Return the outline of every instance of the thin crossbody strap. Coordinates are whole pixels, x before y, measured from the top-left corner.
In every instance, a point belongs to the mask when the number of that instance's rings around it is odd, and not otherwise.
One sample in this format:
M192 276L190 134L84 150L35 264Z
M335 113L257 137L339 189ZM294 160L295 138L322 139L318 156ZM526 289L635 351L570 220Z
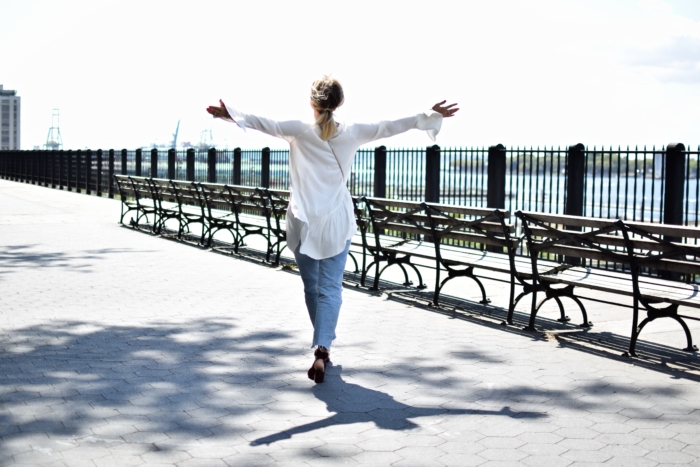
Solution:
M345 177L344 172L337 156L329 141L327 141L329 147L337 163L344 181L345 181Z

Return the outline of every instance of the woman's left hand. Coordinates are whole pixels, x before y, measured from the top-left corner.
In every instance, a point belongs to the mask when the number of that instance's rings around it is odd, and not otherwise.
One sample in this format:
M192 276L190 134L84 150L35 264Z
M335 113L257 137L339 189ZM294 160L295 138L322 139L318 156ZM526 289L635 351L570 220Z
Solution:
M432 106L432 110L436 112L441 114L445 118L452 117L460 108L453 108L458 104L455 103L445 106L442 105L446 103L446 99Z
M222 100L219 100L220 106L210 106L205 110L209 113L215 118L231 118Z

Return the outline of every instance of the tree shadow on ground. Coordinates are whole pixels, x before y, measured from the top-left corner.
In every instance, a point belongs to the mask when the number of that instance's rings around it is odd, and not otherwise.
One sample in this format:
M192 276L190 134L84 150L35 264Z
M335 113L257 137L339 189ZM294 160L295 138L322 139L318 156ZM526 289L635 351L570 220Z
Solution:
M116 325L82 321L58 321L13 330L0 336L0 438L0 464L10 461L16 443L55 449L57 441L75 447L88 442L113 448L125 444L146 451L168 450L207 439L227 444L236 443L268 444L328 426L370 422L384 430L410 430L417 427L416 419L439 416L449 422L461 416L505 417L519 423L546 420L546 412L563 406L595 409L620 398L641 399L653 394L654 386L641 397L636 386L585 384L570 391L556 391L526 383L492 386L486 374L473 381L469 375L434 379L417 370L425 362L393 354L391 368L344 372L342 367L329 367L326 384L314 385L294 362L306 362L308 350L298 343L298 333L276 330L262 324L251 330L250 322L226 317L210 319L154 321L143 325ZM325 404L322 419L270 434L271 429L255 424L275 420L278 401L299 400L317 412L319 401ZM414 385L417 392L403 402L374 383L378 377L390 383ZM410 401L413 397L445 394L447 390L452 395L441 403ZM458 353L450 358L485 360L478 352ZM659 414L639 406L639 417L653 418ZM677 393L677 389L664 386L658 389L668 396ZM430 366L430 373L442 372L442 368ZM349 383L346 377L359 378ZM580 399L590 395L591 401ZM603 400L596 399L603 392Z
M103 260L108 255L119 253L130 253L137 254L150 252L145 250L136 250L125 248L109 248L94 250L87 250L75 252L55 251L42 251L42 245L34 244L24 245L6 245L0 246L0 275L14 272L14 268L60 268L77 272L87 273L92 272L91 266L97 261Z

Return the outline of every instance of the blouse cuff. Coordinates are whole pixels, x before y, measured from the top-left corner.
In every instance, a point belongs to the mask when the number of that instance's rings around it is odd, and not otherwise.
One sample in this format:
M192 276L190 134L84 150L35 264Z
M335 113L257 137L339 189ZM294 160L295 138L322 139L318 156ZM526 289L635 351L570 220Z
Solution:
M421 114L418 115L418 120L417 129L421 130L426 131L431 140L434 141L441 128L443 117L442 115L434 111L431 115Z
M229 106L224 104L231 118L226 120L232 121L238 125L245 133L246 131L246 124L245 117L246 115Z

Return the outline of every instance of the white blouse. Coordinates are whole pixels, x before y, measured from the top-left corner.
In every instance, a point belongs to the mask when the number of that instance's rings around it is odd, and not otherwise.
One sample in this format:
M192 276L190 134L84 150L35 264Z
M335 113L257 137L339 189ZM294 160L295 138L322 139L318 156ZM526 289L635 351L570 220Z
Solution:
M359 147L372 141L402 133L412 129L425 130L433 141L440 130L443 117L439 113L421 114L393 121L384 121L373 124L339 125L336 135L326 142L320 138L320 128L317 124L298 121L287 121L279 122L238 111L230 106L225 106L233 120L241 129L251 128L275 137L282 138L290 144L290 199L287 215L287 244L292 252L301 242L300 252L314 259L330 258L342 252L347 242L356 233L356 223L351 195L347 187L347 183L355 153Z

